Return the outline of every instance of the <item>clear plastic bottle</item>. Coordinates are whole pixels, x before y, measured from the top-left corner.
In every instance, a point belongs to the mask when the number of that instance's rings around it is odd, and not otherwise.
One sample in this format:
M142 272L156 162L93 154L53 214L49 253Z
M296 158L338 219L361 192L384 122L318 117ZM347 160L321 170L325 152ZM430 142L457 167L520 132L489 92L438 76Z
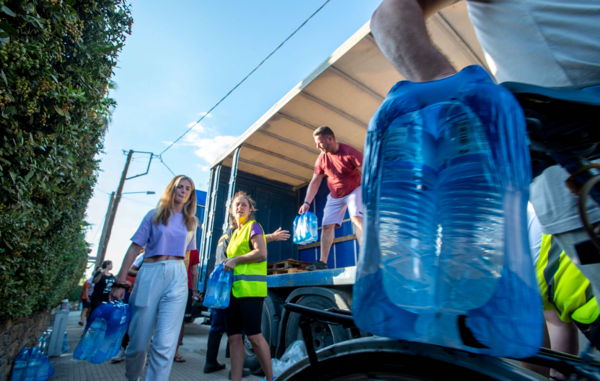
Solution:
M364 238L353 293L353 317L359 329L380 336L429 343L497 356L510 357L532 356L539 350L543 337L541 306L528 245L526 211L531 173L524 116L517 101L507 90L495 84L483 68L471 65L452 77L424 83L399 82L394 86L370 122L364 151L363 196L365 208Z
M428 130L429 125L423 118L436 110L419 110L402 116L394 120L389 127L384 138L383 161L381 171L382 182L379 207L380 244L382 257L381 264L383 271L383 285L387 295L391 302L410 311L423 311L435 309L435 281L437 264L436 241L438 218L436 208L437 170L436 151L436 130Z
M23 348L20 352L15 359L11 377L10 381L24 381L28 364L29 354L30 352L28 348Z
M38 376L40 369L41 360L41 356L40 349L37 347L32 348L28 361L24 381L37 381Z
M438 124L440 131L440 151L443 155L438 177L439 184L438 205L439 218L444 232L437 279L436 303L439 307L461 312L480 307L488 302L496 289L502 271L504 258L504 223L503 196L499 178L493 164L493 160L489 142L479 117L461 102L453 101L445 104L438 117Z
M107 326L107 323L105 319L101 317L96 317L85 333L74 353L74 358L80 360L87 360L94 356L103 341Z

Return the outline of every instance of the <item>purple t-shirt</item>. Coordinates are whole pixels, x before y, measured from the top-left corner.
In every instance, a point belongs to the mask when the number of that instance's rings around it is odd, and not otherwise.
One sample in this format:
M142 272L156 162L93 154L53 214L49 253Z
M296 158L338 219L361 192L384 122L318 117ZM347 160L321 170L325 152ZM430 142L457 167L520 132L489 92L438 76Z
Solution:
M187 226L183 223L183 213L173 213L166 226L161 223L157 225L152 222L154 210L150 210L144 218L139 228L131 239L131 241L141 246L146 246L144 253L146 258L159 255L167 255L181 257L185 257L185 251L196 249L195 230L188 233Z
M263 231L259 224L255 222L253 225L253 226L250 233L250 238L251 238L258 234L263 234Z

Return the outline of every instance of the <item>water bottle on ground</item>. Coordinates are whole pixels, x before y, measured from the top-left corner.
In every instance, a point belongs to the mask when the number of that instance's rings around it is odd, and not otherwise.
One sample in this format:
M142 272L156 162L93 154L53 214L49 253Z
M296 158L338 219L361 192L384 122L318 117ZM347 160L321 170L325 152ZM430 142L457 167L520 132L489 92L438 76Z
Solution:
M42 356L38 347L32 348L28 361L24 381L37 381L39 370L40 372L41 356Z
M28 348L23 348L20 352L15 359L10 380L13 381L23 381L25 377L29 356L29 352L30 352Z
M67 332L65 332L63 339L62 349L62 353L63 353L69 350L70 347L69 346L67 342Z
M392 89L370 123L365 146L363 181L363 194L365 206L365 231L354 291L353 314L359 329L376 335L424 342L498 356L523 357L535 354L542 342L541 309L527 241L526 207L531 176L525 124L520 106L509 92L495 84L482 68L473 65L446 79L425 83L398 82Z
M39 371L37 381L45 381L55 374L55 370L54 369L50 363L48 357L43 355L41 357L41 362Z

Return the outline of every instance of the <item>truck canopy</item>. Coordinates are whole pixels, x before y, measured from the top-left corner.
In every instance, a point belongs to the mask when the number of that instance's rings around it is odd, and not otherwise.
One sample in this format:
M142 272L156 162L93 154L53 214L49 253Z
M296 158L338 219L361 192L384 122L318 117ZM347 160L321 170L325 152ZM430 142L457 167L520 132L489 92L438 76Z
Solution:
M294 218L304 198L308 184L312 177L314 164L319 154L312 133L318 126L326 125L332 127L338 141L352 146L362 152L369 121L395 83L404 79L386 59L375 42L368 23L361 28L304 80L297 85L259 119L212 163L207 204L207 217L203 220L206 227L201 243L202 269L200 277L202 284L215 264L214 253L226 225L226 204L235 191L244 190L257 201L258 207L256 218L267 234L280 227L291 231ZM428 20L428 27L432 41L453 64L457 70L470 65L480 65L487 69L483 52L476 38L474 29L469 19L466 4L462 2L445 9ZM329 269L340 269L340 273L330 274L344 284L353 282L352 270L357 263L359 250L352 224L347 214L341 227L335 230L335 237L328 263ZM321 257L319 243L302 246L294 245L290 240L268 244L268 263L292 258L312 263ZM323 181L312 206L321 224L328 189ZM297 285L296 278L284 279L298 274L288 274L268 277L273 287L287 287L291 282ZM309 285L323 283L307 275L303 275Z
M314 164L319 152L316 148L312 132L321 125L332 127L338 141L353 146L362 152L368 124L370 119L394 84L404 79L385 58L375 42L368 22L339 48L310 75L296 86L269 110L212 163L213 168L220 164L231 168L234 151L240 146L238 170L290 185L297 189L307 184L312 177ZM474 29L469 19L465 3L461 2L445 9L430 19L427 25L433 42L453 64L458 69L475 64L487 68L482 50L476 38Z

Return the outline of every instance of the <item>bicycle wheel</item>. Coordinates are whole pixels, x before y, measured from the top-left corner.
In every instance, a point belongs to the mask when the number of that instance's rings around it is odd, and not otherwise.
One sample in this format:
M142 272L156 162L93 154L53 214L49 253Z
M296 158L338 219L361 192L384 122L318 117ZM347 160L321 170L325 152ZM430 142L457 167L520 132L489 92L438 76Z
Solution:
M548 380L540 376L506 360L426 344L396 341L385 338L361 338L334 345L318 352L320 376L323 381L356 381L361 380L426 381L447 380L451 379L487 381L491 380L532 381ZM296 381L313 380L308 357L288 369L278 377L278 381Z

